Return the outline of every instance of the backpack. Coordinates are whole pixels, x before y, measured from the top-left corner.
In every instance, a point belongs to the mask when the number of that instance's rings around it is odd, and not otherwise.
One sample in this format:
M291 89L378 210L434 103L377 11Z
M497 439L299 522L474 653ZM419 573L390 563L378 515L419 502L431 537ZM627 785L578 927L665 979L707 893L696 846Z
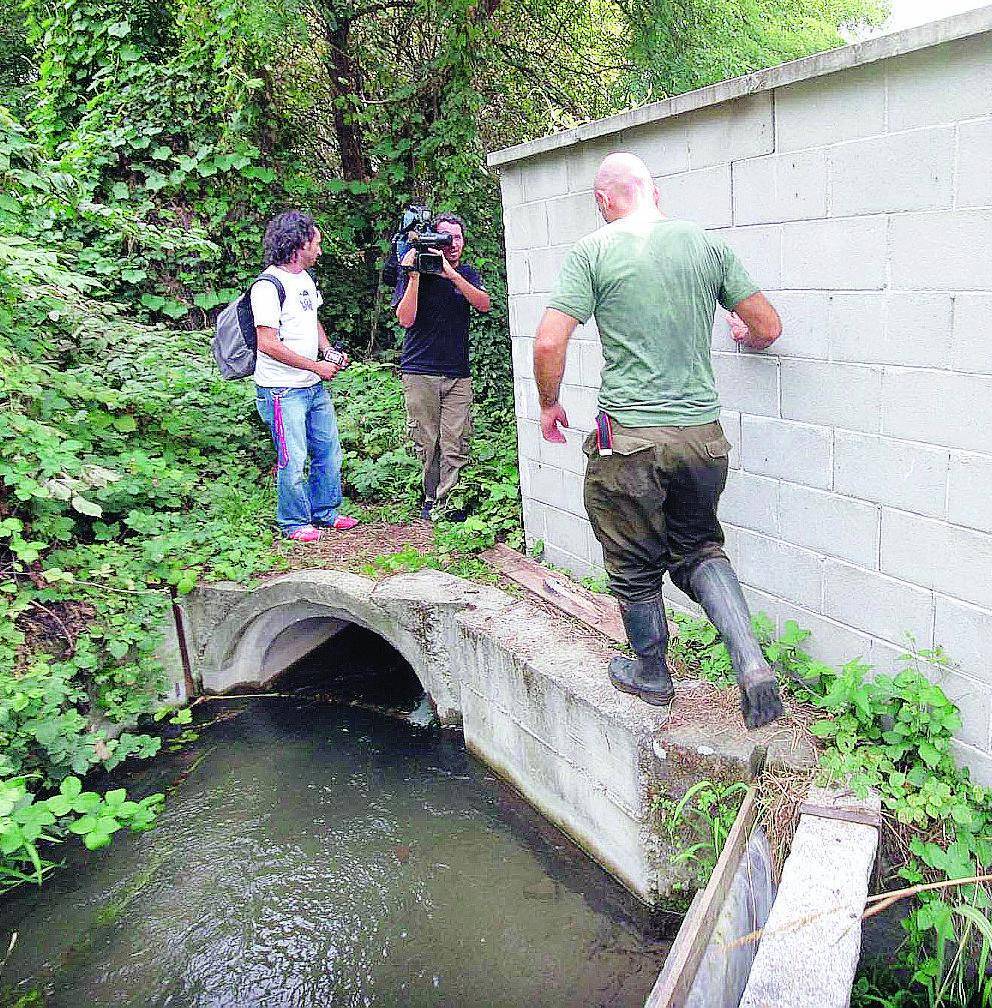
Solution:
M270 281L276 288L281 311L287 293L281 281L269 274L260 274L245 293L241 294L220 312L216 324L216 333L212 342L213 355L223 378L229 380L251 377L255 369L257 336L250 295L254 283L260 280Z

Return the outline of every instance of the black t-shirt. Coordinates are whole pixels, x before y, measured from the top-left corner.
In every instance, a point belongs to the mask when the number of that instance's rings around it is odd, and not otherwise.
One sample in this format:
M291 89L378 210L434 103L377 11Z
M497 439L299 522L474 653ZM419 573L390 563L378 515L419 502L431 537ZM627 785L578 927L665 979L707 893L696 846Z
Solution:
M469 378L469 328L470 304L452 282L442 275L422 274L420 278L417 313L413 324L406 331L400 365L402 373L438 375L450 378ZM471 265L462 264L457 267L457 272L474 287L485 289L479 274ZM392 300L393 308L398 304L406 290L408 279L406 274L400 274Z

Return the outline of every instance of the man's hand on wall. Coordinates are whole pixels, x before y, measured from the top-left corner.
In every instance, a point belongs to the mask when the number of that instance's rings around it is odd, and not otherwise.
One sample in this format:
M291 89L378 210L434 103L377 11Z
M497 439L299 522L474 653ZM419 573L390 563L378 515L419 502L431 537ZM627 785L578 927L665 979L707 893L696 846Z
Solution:
M738 343L748 344L751 336L750 331L746 323L737 315L733 312L729 312L726 317L729 325L731 337Z
M568 428L568 419L560 403L556 403L549 406L541 406L541 425L542 435L546 441L554 443L567 443L561 428Z

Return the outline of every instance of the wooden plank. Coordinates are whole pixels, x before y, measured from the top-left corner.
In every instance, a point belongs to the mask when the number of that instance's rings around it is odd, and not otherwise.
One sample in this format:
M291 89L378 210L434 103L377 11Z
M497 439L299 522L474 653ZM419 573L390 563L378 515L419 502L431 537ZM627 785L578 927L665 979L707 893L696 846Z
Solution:
M614 642L626 645L627 640L617 601L611 596L592 592L563 575L550 571L545 567L502 544L498 544L481 555L483 559L514 581L565 613L595 629ZM669 623L669 632L674 636L677 631L673 623Z
M747 845L749 836L757 816L757 781L749 787L708 883L699 899L694 902L682 925L665 965L645 1004L645 1008L682 1008L691 989L701 961Z

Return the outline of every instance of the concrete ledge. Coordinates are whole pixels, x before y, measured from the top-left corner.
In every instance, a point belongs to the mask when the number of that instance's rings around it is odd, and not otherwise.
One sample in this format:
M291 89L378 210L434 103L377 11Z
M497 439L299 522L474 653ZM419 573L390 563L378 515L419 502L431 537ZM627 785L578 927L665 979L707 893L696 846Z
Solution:
M878 831L874 826L805 814L800 819L782 877L739 1008L848 1008L861 945L861 920L878 843ZM808 801L825 807L858 806L877 813L881 803L876 795L863 802L850 793L812 789Z
M748 780L754 746L774 746L774 729L748 733L743 726L701 716L694 726L668 724L670 713L616 692L609 683L606 667L615 650L594 634L577 634L574 625L497 590L431 570L376 581L346 572L311 570L278 577L251 591L233 585L203 586L183 601L193 675L205 692L224 692L236 686L264 687L277 673L350 622L367 627L389 642L408 660L444 723L461 726L467 746L645 902L651 903L684 885L684 870L671 866L668 836L658 819L656 797L679 798L702 777L721 781ZM692 692L704 684L677 683L676 712L681 694L688 710ZM785 748L780 758L800 762L810 755Z
M659 121L734 99L936 46L943 43L992 30L992 6L985 7L859 43L841 47L695 90L545 137L490 153L487 162L490 167L497 167L653 122Z

